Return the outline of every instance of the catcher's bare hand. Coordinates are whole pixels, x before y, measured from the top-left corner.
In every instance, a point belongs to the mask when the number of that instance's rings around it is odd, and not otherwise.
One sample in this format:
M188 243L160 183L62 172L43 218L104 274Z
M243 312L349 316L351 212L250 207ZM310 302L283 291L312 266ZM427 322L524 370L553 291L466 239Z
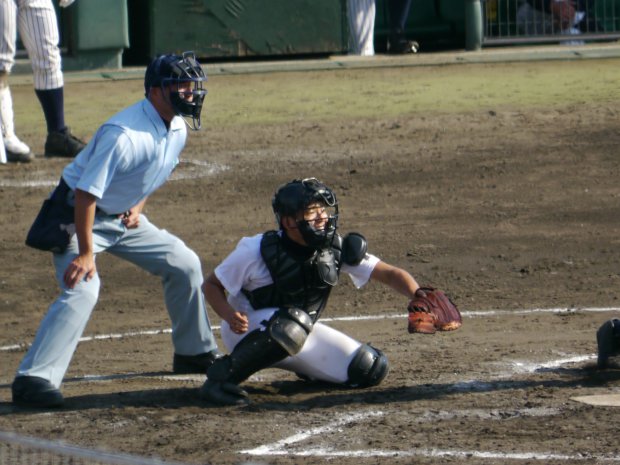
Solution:
M238 334L242 334L248 331L249 327L249 322L246 314L239 312L235 311L227 320L227 322L234 333Z

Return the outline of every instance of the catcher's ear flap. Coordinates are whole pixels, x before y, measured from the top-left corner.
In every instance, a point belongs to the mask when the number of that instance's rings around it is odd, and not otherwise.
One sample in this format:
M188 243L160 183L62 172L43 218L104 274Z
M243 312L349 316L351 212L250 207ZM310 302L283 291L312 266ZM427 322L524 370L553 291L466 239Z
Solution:
M360 263L366 255L367 251L367 242L364 236L358 233L353 232L348 234L343 238L342 249L342 261L348 265L354 266Z

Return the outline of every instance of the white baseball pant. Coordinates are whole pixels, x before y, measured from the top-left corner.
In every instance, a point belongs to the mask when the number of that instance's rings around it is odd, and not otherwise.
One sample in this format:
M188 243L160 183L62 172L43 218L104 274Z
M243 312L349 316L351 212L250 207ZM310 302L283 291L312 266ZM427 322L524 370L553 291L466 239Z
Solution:
M374 32L376 9L375 0L347 0L348 15L350 44L349 45L350 53L355 55L370 56L374 56Z
M17 30L28 53L31 63L34 79L34 88L38 90L48 90L63 87L64 83L61 67L61 57L59 47L59 31L56 13L51 0L0 0L0 71L10 73L15 61Z
M282 369L307 376L311 379L334 383L343 384L348 381L348 368L356 353L362 344L345 334L318 321L314 325L300 352L273 365L273 367ZM270 308L251 312L248 316L249 322L249 332L259 328L265 330L261 322L269 320L277 309ZM237 334L232 331L226 321L222 321L221 330L222 341L230 353L239 341L249 333Z

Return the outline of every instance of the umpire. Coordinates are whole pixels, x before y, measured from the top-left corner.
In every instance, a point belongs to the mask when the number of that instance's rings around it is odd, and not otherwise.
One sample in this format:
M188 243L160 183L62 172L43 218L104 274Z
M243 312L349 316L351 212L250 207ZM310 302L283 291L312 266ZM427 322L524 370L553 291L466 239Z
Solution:
M61 293L51 305L39 328L32 345L19 367L11 389L14 404L38 407L60 407L64 400L59 389L73 354L98 298L100 282L94 256L105 251L135 264L160 278L163 286L166 306L172 322L172 339L175 350L172 369L178 373L204 373L219 354L207 315L202 289L203 277L199 257L178 238L150 223L142 211L148 196L165 182L177 164L187 137L186 124L195 130L200 129L200 115L206 90L202 87L207 78L192 52L181 55L161 55L150 63L145 74L145 98L115 115L102 125L86 147L63 171L59 185L43 206L28 235L27 244L43 250L51 250Z

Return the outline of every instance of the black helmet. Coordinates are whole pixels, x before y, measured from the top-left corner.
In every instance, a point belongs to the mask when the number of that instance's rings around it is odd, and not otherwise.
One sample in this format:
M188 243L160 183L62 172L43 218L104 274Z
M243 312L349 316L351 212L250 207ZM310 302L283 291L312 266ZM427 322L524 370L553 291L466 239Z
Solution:
M319 247L331 243L337 229L338 209L338 203L334 192L328 187L315 178L307 178L302 180L296 179L280 187L275 193L272 200L272 206L277 222L281 228L281 217L288 216L295 217L297 213L302 212L312 203L319 202L331 209L324 229L317 229L306 220L297 220L298 227L306 243L312 247Z
M193 52L185 52L181 55L160 55L151 62L147 68L144 83L146 96L152 87L163 87L170 86L170 102L176 114L182 117L191 129L196 130L201 127L200 116L204 99L207 92L202 83L208 80ZM188 82L193 83L191 100L180 96L179 89L179 84ZM192 125L187 120L188 116L192 118Z

